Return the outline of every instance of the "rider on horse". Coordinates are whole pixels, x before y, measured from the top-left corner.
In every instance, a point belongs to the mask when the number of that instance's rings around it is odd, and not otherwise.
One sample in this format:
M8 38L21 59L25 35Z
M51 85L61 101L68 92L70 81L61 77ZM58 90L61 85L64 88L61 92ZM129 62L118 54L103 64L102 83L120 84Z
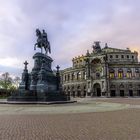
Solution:
M42 52L42 48L44 48L47 55L48 52L51 53L50 46L50 44L47 38L47 34L44 29L42 34L41 31L38 29L36 29L36 36L38 37L37 42L34 47L34 50L36 50L36 46L37 47L41 49L41 54Z

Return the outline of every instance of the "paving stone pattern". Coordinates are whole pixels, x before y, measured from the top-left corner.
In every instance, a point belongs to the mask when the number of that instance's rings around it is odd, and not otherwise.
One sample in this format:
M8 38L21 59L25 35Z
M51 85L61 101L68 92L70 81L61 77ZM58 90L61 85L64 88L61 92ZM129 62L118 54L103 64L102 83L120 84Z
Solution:
M140 140L140 108L126 108L121 110L107 111L106 110L99 112L95 112L67 113L51 113L53 114L47 113L41 113L37 107L38 113L28 113L22 109L25 107L20 107L21 111L18 107L17 112L23 112L18 114L15 110L13 110L14 114L6 114L6 108L5 110L4 105L2 105L4 111L2 111L2 106L0 112L0 140ZM11 109L8 110L16 109L16 105L12 107L8 106ZM66 105L74 108L78 105ZM36 108L29 106L29 111ZM111 98L106 100L107 101L111 102ZM116 99L116 102L119 102L120 99ZM79 103L78 106L83 105L82 103ZM137 105L140 100L137 99ZM66 106L64 105L60 105L61 107ZM120 102L123 102L121 98ZM103 105L102 103L98 105ZM126 102L129 103L128 100ZM131 101L130 102L132 105ZM105 102L105 98L104 101ZM125 98L124 101L125 102Z
M136 140L140 139L140 131L139 127L140 121L140 110L132 109L128 109L130 110L114 111L109 112L93 113L70 114L36 115L0 115L0 140Z

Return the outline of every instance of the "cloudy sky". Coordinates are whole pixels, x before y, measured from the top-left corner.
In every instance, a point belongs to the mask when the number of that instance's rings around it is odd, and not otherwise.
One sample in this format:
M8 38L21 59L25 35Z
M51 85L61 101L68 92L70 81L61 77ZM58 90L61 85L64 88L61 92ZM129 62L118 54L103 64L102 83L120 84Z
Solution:
M45 29L48 35L48 38L51 44L52 52L51 56L52 56L54 60L53 67L59 64L61 67L61 69L71 66L71 60L74 56L85 54L87 49L91 51L91 47L94 41L100 40L102 47L107 42L110 47L124 48L124 49L128 47L133 50L137 50L139 53L140 47L140 0L25 0L0 0L0 72L9 72L10 74L21 75L23 67L23 63L26 59L29 63L29 70L31 70L33 63L32 57L35 52L33 48L36 41L35 30L37 28L41 29Z

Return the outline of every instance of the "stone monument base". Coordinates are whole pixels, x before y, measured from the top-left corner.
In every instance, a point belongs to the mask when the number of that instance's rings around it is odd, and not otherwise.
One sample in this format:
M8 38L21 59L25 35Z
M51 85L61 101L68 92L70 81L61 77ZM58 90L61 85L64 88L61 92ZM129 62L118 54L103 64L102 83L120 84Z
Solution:
M7 98L7 101L15 101L13 102L18 101L16 102L22 101L20 102L24 101L28 102L29 101L34 101L45 102L60 101L68 101L70 100L70 96L65 95L58 92L48 93L45 94L47 95L40 96L38 97L36 93L31 93L29 90L27 93L26 91L23 95L23 93L19 93L11 96Z
M13 102L18 101L16 102L21 101L21 102L24 101L28 101L26 102L31 101L37 101L37 98L33 96L12 96L8 97L7 101L15 101Z

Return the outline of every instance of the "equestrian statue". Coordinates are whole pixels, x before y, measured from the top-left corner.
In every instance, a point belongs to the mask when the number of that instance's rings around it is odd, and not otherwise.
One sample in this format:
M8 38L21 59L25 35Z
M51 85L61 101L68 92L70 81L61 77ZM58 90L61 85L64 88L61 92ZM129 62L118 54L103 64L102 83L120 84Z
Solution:
M34 48L35 51L37 46L39 48L41 49L41 53L43 53L43 47L45 51L46 56L48 53L48 52L51 53L51 50L50 43L47 38L47 32L46 34L45 30L41 30L44 32L40 33L42 32L38 29L36 29L36 35L38 38L37 39L37 43L35 43Z

